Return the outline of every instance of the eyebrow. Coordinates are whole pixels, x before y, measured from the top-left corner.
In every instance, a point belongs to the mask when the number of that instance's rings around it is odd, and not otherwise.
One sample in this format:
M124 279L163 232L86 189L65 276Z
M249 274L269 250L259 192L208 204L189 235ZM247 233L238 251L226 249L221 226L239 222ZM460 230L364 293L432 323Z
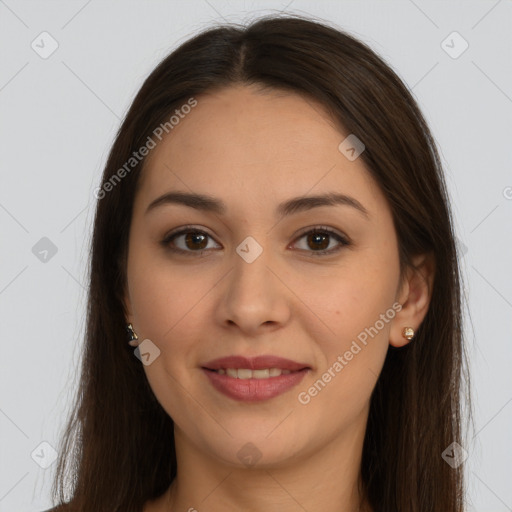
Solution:
M315 208L325 206L333 206L342 205L349 206L357 210L368 218L369 216L367 209L356 199L344 194L336 193L328 193L326 194L311 196L301 196L290 199L278 205L276 211L276 215L280 217L284 217ZM223 215L227 212L226 204L222 201L214 197L202 194L191 193L178 191L173 191L165 194L152 201L147 208L145 214L153 210L158 207L169 204L177 204L182 205L203 211Z

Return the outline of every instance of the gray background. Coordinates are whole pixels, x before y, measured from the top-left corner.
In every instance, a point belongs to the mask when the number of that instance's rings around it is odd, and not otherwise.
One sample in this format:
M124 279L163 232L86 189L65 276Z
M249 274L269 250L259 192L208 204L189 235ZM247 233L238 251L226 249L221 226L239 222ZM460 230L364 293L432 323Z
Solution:
M51 463L51 446L57 447L76 381L84 322L87 254L95 203L93 194L119 123L146 75L176 45L214 21L241 21L279 10L313 15L333 22L371 45L412 89L440 147L452 200L459 240L464 250L463 269L469 294L468 351L471 364L475 410L475 430L468 434L469 511L511 512L512 423L511 338L512 300L511 261L512 181L511 165L512 83L512 9L511 0L458 2L408 0L398 1L215 1L30 1L0 0L0 168L1 172L0 207L2 242L0 246L1 370L0 395L0 511L40 511L50 506L49 491L54 464L43 470L39 465ZM460 55L464 42L449 35L456 30L470 46ZM44 59L52 44L59 44L56 51Z

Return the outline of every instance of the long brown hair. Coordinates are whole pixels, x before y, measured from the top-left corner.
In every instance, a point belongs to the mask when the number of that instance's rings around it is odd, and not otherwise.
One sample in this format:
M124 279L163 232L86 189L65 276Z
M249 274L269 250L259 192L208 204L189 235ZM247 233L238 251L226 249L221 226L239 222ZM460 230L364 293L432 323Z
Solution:
M365 150L360 156L387 198L397 231L401 269L409 267L413 255L432 252L436 269L429 310L413 342L399 349L389 347L385 363L372 395L361 468L364 491L372 507L380 512L464 511L463 465L452 468L441 455L454 441L463 446L461 418L462 385L466 376L466 398L470 405L470 390L461 321L461 287L454 233L440 160L433 137L412 95L394 71L364 43L327 23L292 15L273 15L258 19L247 26L233 24L209 28L182 44L159 64L142 85L117 134L102 177L102 194L98 196L92 243L85 346L75 406L62 439L53 492L55 503L70 503L57 510L108 512L141 511L144 503L161 495L169 486L177 473L172 420L155 399L142 367L127 342L123 304L129 231L135 194L144 158L112 185L112 179L161 123L165 123L176 108L202 93L235 84L252 84L297 93L321 102L341 125L364 142Z

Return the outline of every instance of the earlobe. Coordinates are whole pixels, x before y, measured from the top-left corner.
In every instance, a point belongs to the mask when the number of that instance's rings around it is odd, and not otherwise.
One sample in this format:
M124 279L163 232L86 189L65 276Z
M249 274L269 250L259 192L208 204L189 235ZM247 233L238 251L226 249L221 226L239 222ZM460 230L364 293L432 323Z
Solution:
M125 293L122 300L123 307L126 321L127 325L128 324L133 322L133 317L132 313L131 302L127 293Z
M417 256L413 260L411 265L406 271L406 275L401 287L398 299L402 307L393 320L391 327L389 343L395 347L401 347L414 340L414 335L424 319L427 313L432 294L433 282L435 273L433 255L430 253Z
M416 329L410 325L407 324L406 321L400 323L396 316L394 320L394 325L392 325L389 340L390 345L397 348L403 347L413 341L416 333Z
M125 312L125 317L126 329L128 337L128 344L134 347L138 346L140 342L139 338L133 326L133 316L131 310L131 304L129 299L126 295L123 301L123 305Z

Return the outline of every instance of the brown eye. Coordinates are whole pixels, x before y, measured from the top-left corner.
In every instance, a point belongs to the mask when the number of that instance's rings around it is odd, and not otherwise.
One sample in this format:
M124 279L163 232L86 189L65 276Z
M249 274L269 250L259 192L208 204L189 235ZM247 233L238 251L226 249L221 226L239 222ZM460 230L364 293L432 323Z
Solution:
M162 245L173 252L190 253L200 253L208 249L208 239L212 237L208 233L190 228L188 229L183 229L177 232L169 234L162 241Z
M167 250L178 253L198 256L211 249L216 248L221 248L221 246L208 247L208 239L213 240L210 234L203 231L195 229L192 225L191 227L185 227L178 231L171 233L164 238L161 243ZM309 253L313 256L318 256L336 253L344 247L351 244L346 237L326 227L320 226L309 230L300 235L296 240L305 240L305 244L298 249ZM296 241L293 245L297 245Z
M300 249L312 253L313 256L335 253L345 246L349 245L348 241L344 236L325 227L318 227L302 234L297 240L305 239L305 247L301 247ZM334 240L338 242L337 247L334 243L334 247L328 248Z
M203 249L206 247L207 243L206 244L207 235L200 233L188 232L190 233L186 233L184 240L185 246L190 249Z
M316 249L325 250L329 245L329 237L332 235L315 232L307 235L307 243L309 248Z

